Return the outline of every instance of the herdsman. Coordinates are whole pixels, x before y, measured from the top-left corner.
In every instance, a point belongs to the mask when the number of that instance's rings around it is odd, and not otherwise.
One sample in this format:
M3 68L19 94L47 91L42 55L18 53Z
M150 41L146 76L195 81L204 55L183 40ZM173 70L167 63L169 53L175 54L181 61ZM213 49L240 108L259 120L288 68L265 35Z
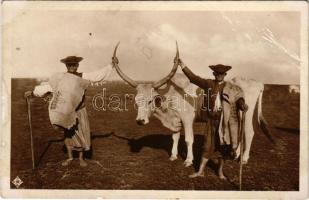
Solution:
M68 158L61 164L66 167L73 159L72 151L74 150L79 151L80 166L84 167L88 166L83 157L83 152L89 150L91 145L91 137L88 117L85 105L85 91L92 82L97 82L102 81L108 78L113 68L111 63L97 71L86 73L76 72L79 66L79 62L83 60L83 57L69 56L59 61L65 64L67 68L67 72L57 73L53 75L49 78L48 84L42 84L35 87L34 91L27 91L25 94L26 97L33 95L39 97L43 97L47 92L52 92L52 98L49 104L49 116L51 124L55 129L64 133L65 138L64 142L68 152Z
M222 99L227 101L228 95L224 98L223 91L227 84L224 80L227 71L231 69L231 66L222 65L222 64L208 66L213 70L214 80L210 79L204 79L196 75L179 59L179 63L185 75L189 78L190 82L198 86L204 90L203 105L201 109L201 115L202 121L206 121L206 127L204 139L204 144L201 162L198 172L189 176L192 178L200 176L204 176L205 167L209 159L218 159L219 165L218 170L218 174L221 179L225 179L226 178L223 173L223 169L224 159L230 157L234 158L236 154L235 149L231 147L237 147L237 136L233 136L235 137L230 140L235 143L233 144L226 145L219 133L220 120L223 121L223 116ZM248 108L244 101L243 94L239 89L237 94L233 94L235 98L234 100L236 109L239 109L245 112ZM235 111L235 109L229 109L229 112ZM233 127L238 126L236 123ZM231 88L236 88L232 86Z

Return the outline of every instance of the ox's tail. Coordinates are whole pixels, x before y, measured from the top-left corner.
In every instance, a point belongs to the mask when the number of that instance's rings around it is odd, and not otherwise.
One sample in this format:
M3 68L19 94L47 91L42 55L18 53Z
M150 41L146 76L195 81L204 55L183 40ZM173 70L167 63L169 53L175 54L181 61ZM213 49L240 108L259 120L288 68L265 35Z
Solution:
M259 125L266 136L274 145L275 143L275 142L273 138L270 133L269 128L268 130L268 125L262 113L262 99L264 88L265 87L263 87L260 92L258 99L258 121Z

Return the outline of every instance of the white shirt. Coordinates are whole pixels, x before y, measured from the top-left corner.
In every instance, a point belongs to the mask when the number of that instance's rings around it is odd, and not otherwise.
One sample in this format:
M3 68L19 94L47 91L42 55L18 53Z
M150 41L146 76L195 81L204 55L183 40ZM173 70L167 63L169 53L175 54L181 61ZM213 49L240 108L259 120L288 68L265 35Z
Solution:
M221 110L222 109L221 100L220 94L218 91L217 96L215 102L214 109L212 110L216 112ZM221 81L221 82L218 83L220 84L225 83L223 82L225 81Z
M85 72L82 74L82 78L90 81L96 83L94 82L99 82L104 80L108 78L109 77L111 73L113 68L111 64L110 64L105 67L104 67L99 70L91 72ZM48 82L42 82L42 83L34 88L33 94L38 97L41 97L48 92L52 92L52 89Z

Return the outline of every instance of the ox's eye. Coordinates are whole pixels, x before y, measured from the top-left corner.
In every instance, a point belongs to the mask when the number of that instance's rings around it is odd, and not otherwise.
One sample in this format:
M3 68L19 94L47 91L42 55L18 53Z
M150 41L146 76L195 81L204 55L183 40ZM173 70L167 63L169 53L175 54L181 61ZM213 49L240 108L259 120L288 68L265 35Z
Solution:
M152 100L150 100L149 102L148 100L148 105L152 103Z

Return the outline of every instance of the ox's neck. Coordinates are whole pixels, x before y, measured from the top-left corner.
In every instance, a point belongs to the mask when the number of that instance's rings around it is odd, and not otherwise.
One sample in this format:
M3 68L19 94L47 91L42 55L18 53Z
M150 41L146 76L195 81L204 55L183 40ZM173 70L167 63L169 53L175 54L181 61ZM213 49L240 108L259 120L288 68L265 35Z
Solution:
M179 114L177 111L167 107L164 104L161 108L157 108L154 112L154 116L158 119L160 120L163 125L164 126L174 132L179 132L181 129L182 128L181 121Z

